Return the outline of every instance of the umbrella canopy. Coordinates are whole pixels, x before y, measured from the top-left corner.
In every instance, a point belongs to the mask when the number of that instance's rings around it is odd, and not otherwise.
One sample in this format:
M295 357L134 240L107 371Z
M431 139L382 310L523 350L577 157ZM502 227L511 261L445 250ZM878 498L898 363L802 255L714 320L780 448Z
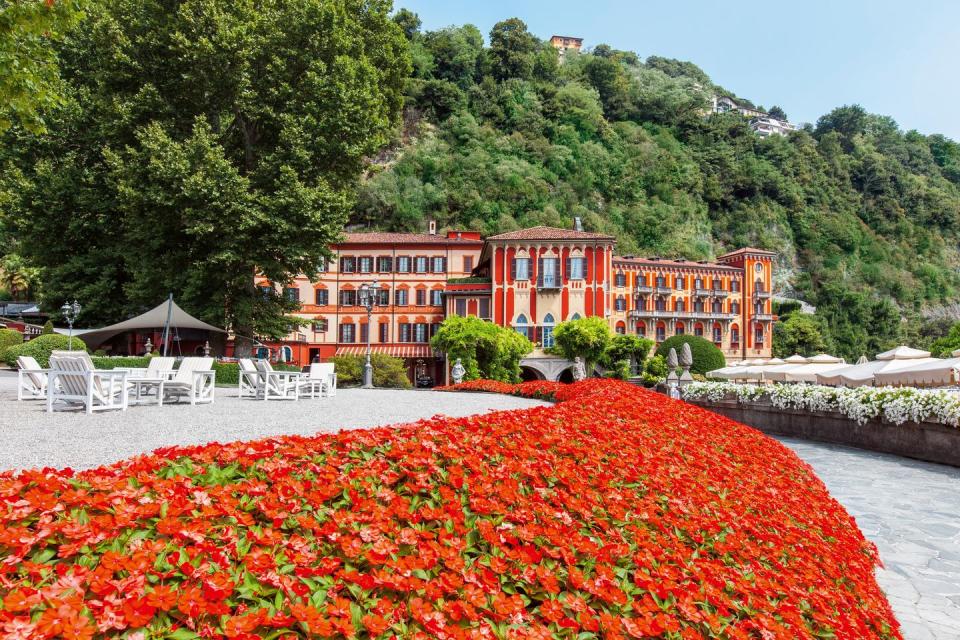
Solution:
M816 376L818 384L853 387L874 385L876 374L890 372L920 364L938 360L930 357L930 352L911 348L906 346L900 346L894 349L878 354L877 360L838 369L818 374Z
M806 363L787 367L780 367L781 370L768 372L767 380L786 382L816 382L816 374L845 366L845 360L826 354L819 354L808 359Z
M948 386L960 383L960 357L954 357L949 359L928 359L924 362L916 361L911 365L891 371L878 372L875 376L875 384L879 386L891 385L898 386ZM952 355L960 356L960 349Z
M102 328L89 330L83 333L83 339L87 346L97 346L122 332L164 328L169 314L170 320L170 327L183 330L192 329L226 333L226 331L204 322L187 313L172 300L168 300L148 311L136 317Z
M746 367L746 362L739 362L715 370L709 371L705 375L710 378L732 379L736 379L736 373L742 373Z

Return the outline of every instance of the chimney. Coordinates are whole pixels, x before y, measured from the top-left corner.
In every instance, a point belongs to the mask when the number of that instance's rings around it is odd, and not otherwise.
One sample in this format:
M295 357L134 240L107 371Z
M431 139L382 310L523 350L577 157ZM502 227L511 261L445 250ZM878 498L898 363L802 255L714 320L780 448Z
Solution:
M436 235L437 231L437 227L436 222L435 220L429 220L428 225L428 233L431 235Z
M578 216L579 217L574 217L574 230L580 232L584 231L583 230L582 219Z

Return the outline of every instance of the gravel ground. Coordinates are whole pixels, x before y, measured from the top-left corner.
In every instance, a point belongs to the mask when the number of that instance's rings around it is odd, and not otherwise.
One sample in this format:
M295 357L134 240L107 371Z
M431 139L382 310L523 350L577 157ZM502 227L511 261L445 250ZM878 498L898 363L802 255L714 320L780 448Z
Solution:
M16 375L3 370L0 374L0 470L48 467L83 469L95 467L166 446L250 440L271 436L295 434L306 435L350 429L411 422L436 415L465 416L499 410L521 409L547 404L539 401L491 394L459 394L425 391L340 389L335 397L267 402L238 398L236 388L217 388L215 404L191 406L183 404L131 406L126 412L112 411L89 415L76 411L46 412L43 401L16 401Z

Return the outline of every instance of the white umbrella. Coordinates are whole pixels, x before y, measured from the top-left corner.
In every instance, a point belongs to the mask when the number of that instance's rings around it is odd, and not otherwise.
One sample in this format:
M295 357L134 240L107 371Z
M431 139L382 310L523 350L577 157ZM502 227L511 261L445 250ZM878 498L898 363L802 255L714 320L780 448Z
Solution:
M776 381L791 382L816 382L816 374L843 367L847 365L843 359L825 354L819 354L808 359L807 363L801 364L779 371L770 373L768 379Z
M707 372L706 377L710 378L735 379L737 374L743 372L747 366L747 362L737 362L721 368Z
M816 378L819 384L850 387L867 386L875 384L875 376L881 373L885 373L937 360L930 357L930 352L904 346L900 346L894 349L878 354L877 360L871 361L818 374Z
M769 381L776 380L781 373L792 369L808 362L808 358L801 356L798 354L794 354L781 361L781 363L775 366L773 366L764 371L764 380Z
M960 348L950 354L955 357L947 359L929 359L925 362L916 361L913 365L892 371L886 371L876 374L875 379L877 385L946 386L960 384Z
M869 361L866 355L861 355L859 359L857 360L856 364L858 365L867 363Z

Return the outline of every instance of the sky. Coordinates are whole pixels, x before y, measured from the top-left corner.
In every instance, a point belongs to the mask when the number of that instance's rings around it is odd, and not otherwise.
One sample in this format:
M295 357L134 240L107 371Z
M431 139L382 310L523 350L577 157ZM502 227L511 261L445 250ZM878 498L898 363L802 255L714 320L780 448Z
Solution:
M394 0L396 8L405 7L419 14L425 30L472 23L486 35L497 21L514 16L523 19L532 33L545 40L554 34L582 37L587 48L604 42L617 49L636 51L643 58L653 54L695 62L718 84L764 108L780 105L794 123L812 122L839 105L858 103L871 112L893 117L904 130L915 129L925 134L938 133L960 140L960 0L849 0L755 3L702 0L596 0L575 2L571 0Z

